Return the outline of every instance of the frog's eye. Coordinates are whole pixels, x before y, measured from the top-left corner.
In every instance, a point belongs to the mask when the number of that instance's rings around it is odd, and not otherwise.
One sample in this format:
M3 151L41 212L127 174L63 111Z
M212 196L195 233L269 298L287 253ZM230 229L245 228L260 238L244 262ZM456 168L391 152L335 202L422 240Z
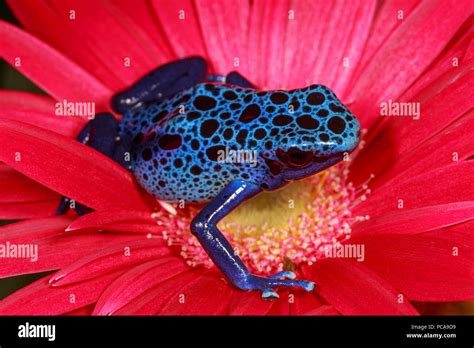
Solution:
M313 153L310 151L303 151L293 147L286 152L280 149L277 150L277 157L291 168L300 168L305 166L311 163L313 158Z
M306 151L297 151L290 154L288 154L288 163L289 167L294 167L298 168L299 167L303 167L309 164L312 160L313 156L312 152Z

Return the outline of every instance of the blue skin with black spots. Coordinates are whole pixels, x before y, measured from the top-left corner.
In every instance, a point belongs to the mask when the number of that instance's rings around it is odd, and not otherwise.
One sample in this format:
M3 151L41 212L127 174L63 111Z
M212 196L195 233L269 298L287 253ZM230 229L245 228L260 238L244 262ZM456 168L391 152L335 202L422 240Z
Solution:
M341 103L330 89L321 85L312 85L303 89L266 91L255 89L247 80L235 73L220 77L205 75L205 61L198 57L181 60L159 68L141 80L127 91L115 96L112 103L114 109L125 114L117 130L121 140L116 146L130 151L132 158L129 168L143 188L158 199L170 201L209 202L193 220L191 229L215 264L236 287L246 290L260 290L264 299L279 297L274 288L280 286L299 286L309 291L314 288L314 283L303 280L294 280L293 272L282 272L266 277L251 274L215 225L244 201L264 190L275 190L291 182L314 174L339 162L345 154L354 150L359 142L359 123L353 114ZM232 150L256 156L253 161L229 161L222 156ZM110 156L122 163L120 156Z

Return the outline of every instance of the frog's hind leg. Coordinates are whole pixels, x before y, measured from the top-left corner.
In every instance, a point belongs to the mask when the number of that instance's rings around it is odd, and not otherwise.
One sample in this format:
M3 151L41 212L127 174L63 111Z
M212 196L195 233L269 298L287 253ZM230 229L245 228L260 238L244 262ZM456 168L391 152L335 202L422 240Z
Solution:
M238 86L245 88L256 88L252 83L239 73L235 71L233 71L226 76L226 83Z
M189 57L160 66L146 75L130 87L123 91L113 96L111 104L114 111L120 114L124 114L131 110L139 107L148 102L159 102L174 95L180 91L191 87L199 83L204 81L207 73L207 65L205 60L200 57Z
M122 166L127 169L129 164L127 161L130 148L130 144L129 140L123 136L119 138L118 127L118 122L111 113L100 113L95 116L93 120L89 121L84 127L76 138L77 141L93 148L108 157L113 159ZM63 197L56 211L56 216L65 213L69 208L73 207L79 215L84 215L92 210L79 203L72 202L69 198Z
M262 298L267 299L279 298L274 288L283 286L287 287L292 286L300 287L308 291L312 291L315 285L313 282L302 280L296 280L294 272L284 271L265 277L251 274L224 236L217 227L218 222L232 211L243 202L261 192L261 188L258 185L240 180L235 180L230 183L209 203L196 215L191 224L191 231L198 239L207 253L216 265L234 285L243 290L256 290L261 292Z

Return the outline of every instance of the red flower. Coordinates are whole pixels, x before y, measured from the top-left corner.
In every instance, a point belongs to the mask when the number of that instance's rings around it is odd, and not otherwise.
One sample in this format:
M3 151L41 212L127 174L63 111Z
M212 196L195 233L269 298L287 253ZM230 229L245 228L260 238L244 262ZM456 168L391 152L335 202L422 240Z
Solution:
M472 24L473 5L471 1L446 1L364 2L288 1L113 1L12 1L8 3L27 31L0 21L0 55L49 94L50 98L14 91L0 91L0 219L25 219L0 228L0 242L37 244L39 259L3 258L0 267L0 277L58 270L0 301L0 314L300 314L317 315L356 314L417 314L412 301L441 302L474 299L473 174L472 147L474 50ZM179 207L155 201L138 187L131 174L103 155L73 140L86 119L54 116L55 101L95 101L97 112L107 110L112 94L130 85L146 72L166 62L189 55L202 55L210 62L215 73L223 74L236 69L262 88L294 88L317 82L329 86L347 103L366 129L361 150L348 162L272 195L272 206L279 199L299 198L295 213L266 208L269 200L260 197L228 218L221 227L253 270L281 269L283 262L317 284L315 293L281 288L279 301L261 301L259 293L236 290L214 267L207 268L207 258L188 231L188 223L198 207ZM420 118L380 117L380 105L389 101L420 103ZM97 211L79 218L75 215L52 216L61 194ZM351 247L364 247L360 258L337 257L337 250L357 250ZM251 213L257 209L263 218Z

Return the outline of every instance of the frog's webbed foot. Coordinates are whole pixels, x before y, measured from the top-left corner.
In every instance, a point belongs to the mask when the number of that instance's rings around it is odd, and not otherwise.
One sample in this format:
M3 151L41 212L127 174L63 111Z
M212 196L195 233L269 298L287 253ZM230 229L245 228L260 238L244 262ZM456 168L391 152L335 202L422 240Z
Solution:
M262 293L262 299L275 299L279 298L278 293L273 289L276 287L286 286L287 287L294 287L292 286L300 287L309 292L314 291L315 283L310 281L304 280L295 280L295 274L292 272L279 272L274 275L263 277L253 275L249 275L246 281L244 286L246 290L260 290ZM289 279L281 279L283 278L291 278Z

